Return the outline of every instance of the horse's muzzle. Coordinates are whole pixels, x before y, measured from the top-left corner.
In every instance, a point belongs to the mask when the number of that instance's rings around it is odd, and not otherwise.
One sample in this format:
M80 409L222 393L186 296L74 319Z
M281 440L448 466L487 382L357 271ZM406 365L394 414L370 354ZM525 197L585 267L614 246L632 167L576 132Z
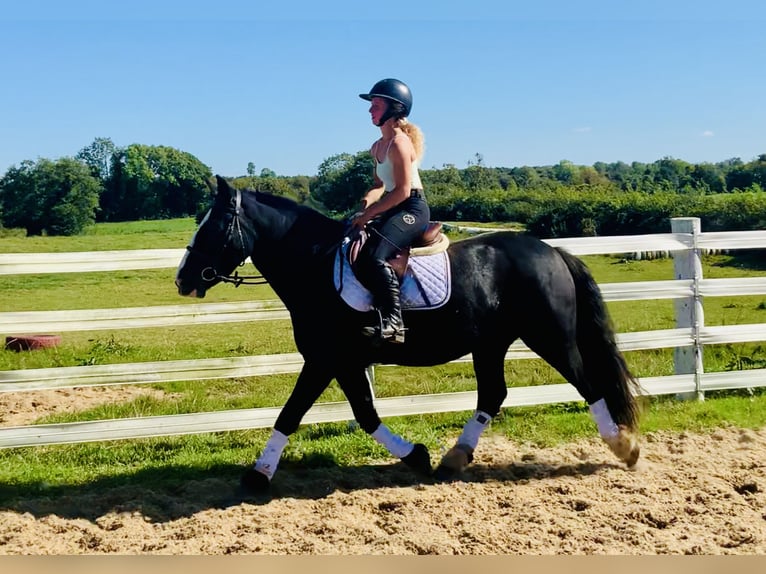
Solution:
M200 288L188 289L184 288L183 282L179 279L176 279L175 283L177 287L179 295L189 297L204 298L207 290Z

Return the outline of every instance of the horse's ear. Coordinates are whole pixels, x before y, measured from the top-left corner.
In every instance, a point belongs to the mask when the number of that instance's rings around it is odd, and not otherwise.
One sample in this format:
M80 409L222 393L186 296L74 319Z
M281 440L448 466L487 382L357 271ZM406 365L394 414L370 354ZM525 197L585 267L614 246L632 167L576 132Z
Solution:
M215 195L215 201L218 205L229 206L233 206L236 202L235 198L237 195L237 189L231 186L226 178L216 174L215 178L218 185L217 186L218 190Z
M233 204L236 191L225 178L219 175L216 175L217 187L217 192L215 196L216 202L226 204Z
M219 175L216 175L216 181L217 189L219 193L230 190L229 189L229 184L227 180L223 177Z

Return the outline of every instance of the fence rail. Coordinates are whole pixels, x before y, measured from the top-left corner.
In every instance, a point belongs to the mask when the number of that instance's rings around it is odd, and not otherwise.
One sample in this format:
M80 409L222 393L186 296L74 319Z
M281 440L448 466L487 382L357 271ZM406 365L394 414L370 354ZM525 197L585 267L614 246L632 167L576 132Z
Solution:
M9 371L0 371L0 393L87 386L100 386L246 377L298 372L304 362L298 353L287 354ZM0 332L9 333L119 329L284 319L290 317L279 300L253 302L194 304L115 309L0 312ZM712 373L702 373L699 357L704 345L739 342L766 341L766 324L706 326L700 308L690 322L679 314L677 328L617 334L618 345L622 351L669 348L698 354L694 363L677 360L676 375L640 379L641 386L651 395L701 393L705 391L766 386L766 369ZM0 448L135 438L272 427L280 408L265 408L113 420L0 428ZM766 248L766 231L700 233L698 220L683 218L674 222L691 228L690 232L634 236L557 239L546 241L578 255L665 251L697 263L702 249L747 249ZM0 254L0 275L129 270L176 267L182 256L183 249L144 250L62 253ZM693 310L699 307L704 297L766 294L766 277L723 279L703 279L700 272L701 266L692 264L693 273L673 280L601 284L600 289L606 301L672 299ZM475 406L476 392L380 398L376 401L381 417L467 410ZM542 404L582 400L574 388L568 383L511 388L503 407ZM349 420L353 416L346 402L314 404L303 423ZM507 360L537 357L518 340L506 355ZM471 361L470 354L453 362ZM460 228L467 231L487 229Z
M64 332L135 328L166 327L184 325L288 319L290 315L279 299L230 303L188 304L147 307L80 310L0 312L0 333L18 334L31 332L54 331ZM606 301L621 301L687 298L694 295L694 282L690 280L669 280L665 281L632 282L600 284L599 288ZM766 277L709 279L699 281L699 295L704 296L760 295L766 293Z

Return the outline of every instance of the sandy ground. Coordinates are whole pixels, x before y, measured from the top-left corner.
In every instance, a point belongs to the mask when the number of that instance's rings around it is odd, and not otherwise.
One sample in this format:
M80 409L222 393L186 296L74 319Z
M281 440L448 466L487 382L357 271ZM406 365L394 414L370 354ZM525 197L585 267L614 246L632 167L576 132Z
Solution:
M649 555L653 554L766 555L766 429L749 430L726 428L707 434L652 433L643 436L642 458L634 471L623 468L598 438L548 449L515 443L495 434L488 435L479 445L474 463L459 481L444 484L418 478L401 464L390 460L362 467L304 468L284 465L275 477L271 494L253 498L240 491L237 482L238 469L197 474L181 487L171 486L159 493L143 488L96 484L24 500L0 500L0 554L176 554L363 555L461 555L582 554ZM84 402L118 398L134 391L114 388L108 392L84 389L38 393L0 394L2 425L19 425L42 413L82 407Z

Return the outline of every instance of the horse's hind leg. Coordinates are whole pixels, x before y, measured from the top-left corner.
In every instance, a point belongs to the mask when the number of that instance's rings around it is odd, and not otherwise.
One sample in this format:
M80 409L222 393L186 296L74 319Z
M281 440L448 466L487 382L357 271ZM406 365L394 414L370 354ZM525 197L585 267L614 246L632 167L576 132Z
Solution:
M631 467L636 464L640 451L635 432L627 426L614 421L603 397L588 381L579 349L573 341L563 337L559 341L555 329L550 329L544 341L529 336L525 341L530 348L553 367L571 384L575 387L588 404L591 417L595 423L602 439L617 457Z
M613 419L604 399L603 398L589 404L589 409L591 416L596 424L602 439L609 447L612 452L630 468L634 466L637 462L640 454L640 448L635 432L627 426L622 424L616 424Z
M455 444L442 458L435 472L436 478L440 480L450 480L465 469L473 461L473 454L484 431L489 425L492 418L499 413L501 406L507 395L504 373L506 346L502 348L490 343L484 345L478 345L479 348L473 351L473 360L475 373L477 381L477 407L465 424L462 431Z
M640 449L637 438L640 409L633 393L640 393L640 386L628 367L618 346L608 312L597 284L583 262L562 250L557 252L565 264L574 283L574 291L567 296L548 297L548 307L561 325L559 334L561 349L566 349L570 353L556 364L555 353L556 346L551 348L547 332L537 343L544 349L553 349L554 359L537 352L560 371L570 383L575 386L588 403L592 417L597 424L600 435L614 453L631 468L638 461ZM574 372L568 375L565 370L568 364ZM540 330L530 333L540 339ZM526 341L530 348L534 348L531 341ZM570 312L574 305L576 313ZM571 359L576 354L577 362Z

